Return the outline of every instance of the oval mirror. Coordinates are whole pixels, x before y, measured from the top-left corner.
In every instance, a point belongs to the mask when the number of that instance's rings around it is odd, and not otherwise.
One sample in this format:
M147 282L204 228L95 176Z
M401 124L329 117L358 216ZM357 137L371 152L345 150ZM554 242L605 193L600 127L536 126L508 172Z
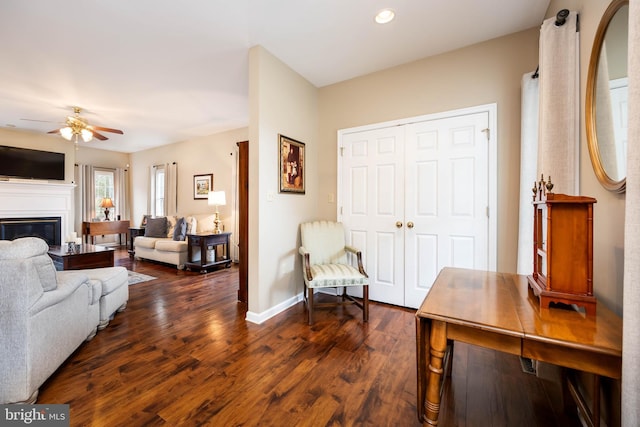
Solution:
M596 33L588 70L585 107L588 149L595 174L602 185L609 190L624 193L626 184L627 124L627 98L628 94L627 77L628 16L629 0L614 0L604 13Z

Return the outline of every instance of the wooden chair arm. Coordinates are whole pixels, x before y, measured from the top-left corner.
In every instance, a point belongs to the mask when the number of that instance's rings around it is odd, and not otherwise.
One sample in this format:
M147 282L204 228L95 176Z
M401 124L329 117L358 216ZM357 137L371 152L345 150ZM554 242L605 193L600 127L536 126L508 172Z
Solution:
M313 276L311 272L310 265L310 256L309 254L303 246L302 245L299 249L299 253L303 256L303 268L305 272L308 281L312 281L313 280Z
M364 269L362 261L362 254L359 250L352 246L347 245L344 249L348 252L353 253L356 255L359 272L368 278L368 276Z

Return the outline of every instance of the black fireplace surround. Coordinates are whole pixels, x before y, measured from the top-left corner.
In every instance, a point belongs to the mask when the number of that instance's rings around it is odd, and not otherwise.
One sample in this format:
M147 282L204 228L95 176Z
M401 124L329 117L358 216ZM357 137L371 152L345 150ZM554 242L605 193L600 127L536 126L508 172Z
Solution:
M34 218L0 218L0 240L13 240L22 237L39 237L43 239L50 245L61 245L61 217L38 217Z

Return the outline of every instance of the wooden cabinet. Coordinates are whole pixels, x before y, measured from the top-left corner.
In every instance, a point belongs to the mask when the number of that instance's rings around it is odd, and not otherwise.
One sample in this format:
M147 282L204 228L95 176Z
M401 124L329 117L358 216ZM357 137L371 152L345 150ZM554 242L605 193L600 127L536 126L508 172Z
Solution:
M534 194L534 227L533 274L528 277L528 283L539 300L542 308L548 308L551 302L574 304L585 308L587 314L596 314L596 299L593 294L593 205L597 201L590 197L548 193L541 191L537 198Z

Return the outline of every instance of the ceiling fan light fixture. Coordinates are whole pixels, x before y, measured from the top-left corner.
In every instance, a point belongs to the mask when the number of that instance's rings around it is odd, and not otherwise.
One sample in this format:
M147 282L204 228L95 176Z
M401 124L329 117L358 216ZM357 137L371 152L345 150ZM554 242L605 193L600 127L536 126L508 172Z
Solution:
M81 136L84 142L88 142L92 140L93 138L93 134L90 130L86 129L82 129L81 132Z
M376 15L375 18L375 22L381 24L386 24L392 21L395 17L395 12L391 9L388 8L380 10Z
M61 136L67 140L71 140L73 136L73 130L71 127L67 126L62 128L61 128L59 132L60 132Z

